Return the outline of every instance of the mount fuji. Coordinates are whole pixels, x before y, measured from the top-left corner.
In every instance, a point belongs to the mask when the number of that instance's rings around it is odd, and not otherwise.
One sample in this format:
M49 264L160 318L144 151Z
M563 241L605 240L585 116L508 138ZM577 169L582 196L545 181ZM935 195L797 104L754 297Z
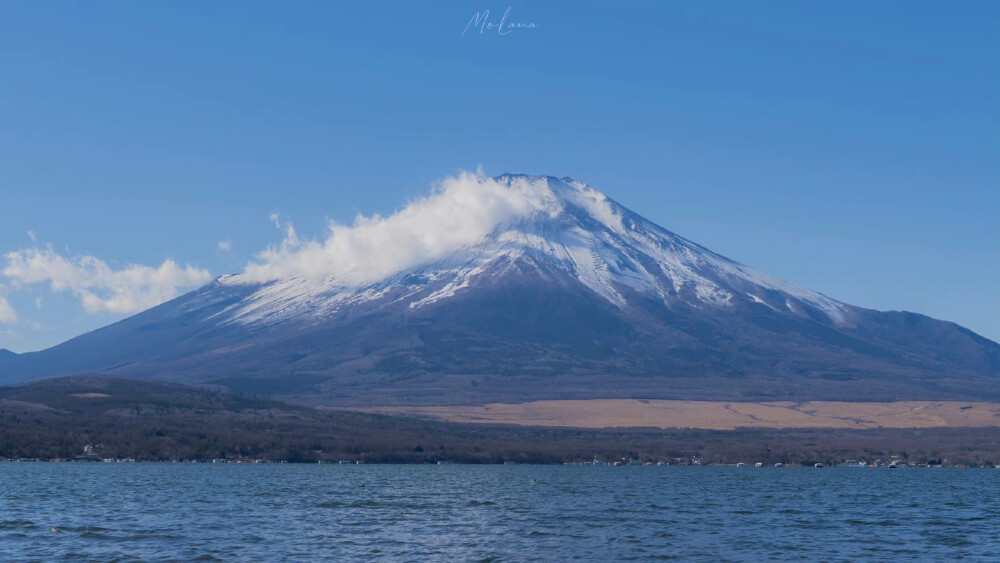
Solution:
M299 241L291 227L284 243L263 253L240 274L223 276L201 288L122 321L36 353L0 355L0 384L59 375L105 373L263 393L315 404L348 405L462 404L550 399L633 398L748 400L995 400L1000 398L1000 345L955 324L908 312L881 312L853 306L775 278L720 255L656 225L581 182L566 178L506 174L495 178L467 177L387 218L363 219L353 227L333 226L326 241Z

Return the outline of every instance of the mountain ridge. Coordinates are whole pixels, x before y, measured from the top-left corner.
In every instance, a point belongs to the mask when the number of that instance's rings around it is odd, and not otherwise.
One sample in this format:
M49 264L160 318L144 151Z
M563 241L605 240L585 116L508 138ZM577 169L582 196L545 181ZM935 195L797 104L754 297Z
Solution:
M386 220L369 219L352 228L334 228L326 241L300 241L293 235L239 275L224 276L172 301L44 351L0 360L0 383L79 373L107 373L265 393L316 404L468 404L562 398L672 398L720 400L805 400L1000 399L1000 345L955 324L908 312L882 312L856 307L788 283L727 258L652 223L589 186L569 178L505 175L449 186ZM431 208L430 218L447 223L443 229L418 221L430 206L443 207L450 215ZM405 239L392 236L393 220L406 222Z
M452 294L491 261L507 256L531 255L559 263L590 289L612 302L623 303L618 285L626 285L668 299L683 299L722 305L730 299L749 300L774 308L815 308L839 319L844 313L846 305L816 292L805 290L747 267L655 225L587 185L571 179L507 174L491 179L528 200L529 212L498 223L477 245L457 248L413 269L433 279L452 278L437 291L411 303L414 308ZM312 277L296 276L275 281L258 291L235 316L253 323L271 316L281 319L281 310L300 315L304 307L326 310L341 302L357 302L379 297L386 284L393 285L398 276L407 274L406 269L368 285L351 286L342 281L343 274L329 274ZM246 283L246 274L218 278L224 284ZM735 280L744 286L745 293L724 287Z

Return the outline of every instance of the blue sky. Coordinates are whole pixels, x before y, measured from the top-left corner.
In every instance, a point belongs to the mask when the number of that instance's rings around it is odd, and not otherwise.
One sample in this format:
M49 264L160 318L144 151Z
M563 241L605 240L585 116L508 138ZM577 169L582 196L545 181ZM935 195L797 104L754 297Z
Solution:
M0 256L0 272L10 268L10 254L99 260L108 270L195 284L207 276L240 271L254 254L283 239L270 216L293 222L300 236L317 236L328 218L349 223L357 213L390 213L459 169L565 175L582 180L659 224L740 262L851 304L880 309L906 309L957 322L1000 341L1000 25L1000 4L994 2L764 3L727 2L571 3L259 3L255 2L19 3L0 6ZM50 278L0 275L0 346L19 351L40 349L123 317L132 305L111 303L99 281L53 287ZM490 8L493 22L510 6L509 21L538 24L506 35L462 31L475 12ZM129 264L158 268L169 258L177 265L168 272L129 270Z

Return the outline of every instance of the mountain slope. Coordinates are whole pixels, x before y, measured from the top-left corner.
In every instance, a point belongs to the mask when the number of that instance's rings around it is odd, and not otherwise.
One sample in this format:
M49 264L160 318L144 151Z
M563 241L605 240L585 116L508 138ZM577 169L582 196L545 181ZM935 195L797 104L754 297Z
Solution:
M349 251L336 239L298 254L280 255L239 275L223 277L198 290L133 317L44 351L0 360L0 381L11 382L55 375L96 372L229 387L325 404L441 404L557 398L826 399L834 400L993 399L1000 397L1000 346L954 324L906 312L879 312L851 306L787 283L726 258L651 223L584 184L568 179L507 175L483 181L489 204L513 210L494 214L473 242L443 247L402 268L381 267L399 251L387 244L349 267L320 267Z

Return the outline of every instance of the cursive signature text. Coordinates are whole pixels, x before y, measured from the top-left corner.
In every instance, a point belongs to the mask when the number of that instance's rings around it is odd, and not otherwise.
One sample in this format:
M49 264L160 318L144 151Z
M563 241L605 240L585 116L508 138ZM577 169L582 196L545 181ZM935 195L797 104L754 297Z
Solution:
M460 36L465 36L470 29L474 31L478 30L481 35L485 35L488 32L495 32L502 37L510 34L519 29L535 29L540 26L534 22L517 22L509 21L509 17L511 10L510 5L503 14L499 21L489 21L490 10L485 10L481 12L476 12L468 22Z

